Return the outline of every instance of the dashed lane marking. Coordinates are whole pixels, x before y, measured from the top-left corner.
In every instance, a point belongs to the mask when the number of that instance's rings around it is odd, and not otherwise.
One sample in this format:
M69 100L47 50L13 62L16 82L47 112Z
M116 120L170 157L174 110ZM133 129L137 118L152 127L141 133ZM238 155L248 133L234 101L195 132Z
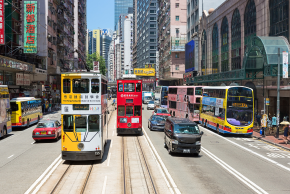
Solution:
M106 188L107 176L105 176L104 184L103 185L102 194L105 194L106 190Z
M110 149L111 149L113 144L113 140L111 140L110 145Z
M112 135L113 137L114 135L114 129Z
M290 154L278 153L267 153L267 156L271 158L290 158Z
M14 156L14 154L10 156L9 155L8 159Z
M35 142L35 141L31 143L32 144L36 143Z

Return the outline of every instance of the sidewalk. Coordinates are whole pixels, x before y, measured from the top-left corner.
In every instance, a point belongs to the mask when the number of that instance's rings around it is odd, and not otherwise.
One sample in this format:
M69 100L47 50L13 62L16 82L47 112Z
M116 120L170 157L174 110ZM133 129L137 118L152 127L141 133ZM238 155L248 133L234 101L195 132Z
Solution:
M267 133L265 137L262 137L259 132L254 131L253 133L253 137L254 137L266 142L277 146L290 151L290 144L288 144L286 145L283 139L283 134L282 136L280 132L279 139L276 138L272 135L267 135Z

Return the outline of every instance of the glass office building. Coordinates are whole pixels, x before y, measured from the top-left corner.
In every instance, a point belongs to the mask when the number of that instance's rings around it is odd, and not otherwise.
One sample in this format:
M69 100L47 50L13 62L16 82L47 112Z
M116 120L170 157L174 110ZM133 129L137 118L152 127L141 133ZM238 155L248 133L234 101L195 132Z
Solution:
M121 14L133 13L133 0L115 0L115 11L114 26L115 30L117 30L120 13Z

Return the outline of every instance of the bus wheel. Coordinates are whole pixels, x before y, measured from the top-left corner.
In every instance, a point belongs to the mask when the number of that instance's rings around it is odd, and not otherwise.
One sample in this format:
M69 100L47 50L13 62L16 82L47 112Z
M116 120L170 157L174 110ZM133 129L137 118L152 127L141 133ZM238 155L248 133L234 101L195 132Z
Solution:
M27 123L27 127L29 127L30 126L30 122L28 118Z
M4 125L3 132L3 136L4 138L7 134L7 131L5 126Z
M219 125L218 124L216 130L218 134L221 134L219 129Z

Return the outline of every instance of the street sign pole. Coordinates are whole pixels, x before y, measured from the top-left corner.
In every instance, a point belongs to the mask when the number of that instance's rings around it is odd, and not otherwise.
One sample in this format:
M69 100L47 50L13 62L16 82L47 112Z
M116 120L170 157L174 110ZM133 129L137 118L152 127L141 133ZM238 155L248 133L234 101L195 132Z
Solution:
M277 132L276 137L278 140L279 136L279 132L280 118L280 48L278 48L278 68L277 83Z

